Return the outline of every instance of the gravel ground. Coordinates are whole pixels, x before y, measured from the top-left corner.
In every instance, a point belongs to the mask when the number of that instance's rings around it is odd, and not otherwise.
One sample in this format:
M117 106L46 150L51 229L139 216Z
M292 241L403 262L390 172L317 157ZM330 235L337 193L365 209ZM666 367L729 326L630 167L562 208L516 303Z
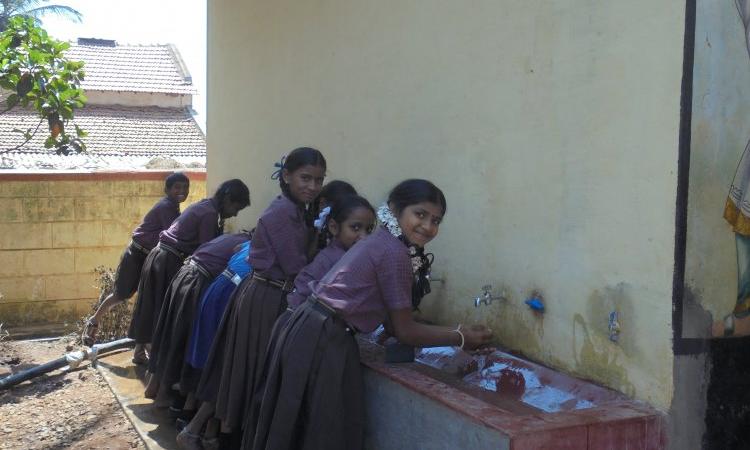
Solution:
M126 417L102 376L86 362L81 368L72 371L60 370L42 376L0 393L0 449L146 449L144 444ZM72 340L62 339L48 342L12 341L0 341L0 377L61 357L71 346Z

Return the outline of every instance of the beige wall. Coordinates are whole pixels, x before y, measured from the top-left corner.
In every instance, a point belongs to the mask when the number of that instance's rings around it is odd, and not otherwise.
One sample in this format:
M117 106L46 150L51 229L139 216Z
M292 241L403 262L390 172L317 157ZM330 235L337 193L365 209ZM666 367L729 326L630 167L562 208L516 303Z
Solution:
M393 185L406 177L426 177L439 184L448 198L448 214L437 239L428 249L436 254L435 276L448 280L422 303L426 315L444 324L483 322L495 329L499 344L562 370L590 378L666 409L672 398L671 312L677 148L685 5L682 1L593 2L585 0L547 1L400 1L328 0L313 2L278 0L209 2L208 144L209 186L236 175L249 183L254 204L238 218L249 227L278 189L269 178L273 162L284 152L301 145L318 146L329 160L329 177L351 180L373 203L380 203ZM476 309L472 302L484 283L505 288L510 302ZM622 334L618 345L607 340L607 318L613 308L621 314ZM543 292L548 312L537 317L522 303L534 289Z
M73 323L89 310L93 301L98 298L93 269L99 265L115 268L135 226L163 194L165 172L142 172L138 173L23 175L0 175L0 319L5 328L21 328L32 325ZM190 196L183 206L205 197L205 173L188 173L192 180Z

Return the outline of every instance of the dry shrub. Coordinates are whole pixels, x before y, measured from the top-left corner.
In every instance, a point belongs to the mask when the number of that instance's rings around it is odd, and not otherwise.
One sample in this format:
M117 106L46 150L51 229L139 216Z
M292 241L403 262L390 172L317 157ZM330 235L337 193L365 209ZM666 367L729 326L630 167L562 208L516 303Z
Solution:
M117 305L99 320L96 338L96 342L107 342L127 337L130 322L132 314L132 302L128 301ZM95 286L100 292L98 300L92 303L92 309L90 314L80 320L78 326L78 332L79 340L84 328L87 320L97 309L104 300L113 290L115 273L113 269L102 266L98 266L93 270L97 275L97 282Z

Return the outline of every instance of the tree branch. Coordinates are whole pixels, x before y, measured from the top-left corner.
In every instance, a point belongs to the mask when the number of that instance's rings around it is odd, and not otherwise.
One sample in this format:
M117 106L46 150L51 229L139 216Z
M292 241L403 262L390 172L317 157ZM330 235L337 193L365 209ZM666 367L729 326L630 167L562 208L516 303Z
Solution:
M19 149L28 143L35 136L39 129L39 128L44 121L46 119L42 118L35 128L33 132L20 144L12 148L0 151L0 154L5 154Z

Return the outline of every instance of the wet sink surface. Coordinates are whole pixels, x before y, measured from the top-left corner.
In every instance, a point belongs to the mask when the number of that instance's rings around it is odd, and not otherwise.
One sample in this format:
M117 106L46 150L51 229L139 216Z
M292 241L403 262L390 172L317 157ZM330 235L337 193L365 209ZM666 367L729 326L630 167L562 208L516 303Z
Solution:
M575 449L641 448L656 449L665 447L664 415L644 403L630 399L618 392L501 351L496 351L487 355L472 355L450 346L416 350L414 363L384 363L384 347L375 343L372 335L359 338L362 363L370 370L473 420L479 424L496 430L509 437L511 450L538 448Z

